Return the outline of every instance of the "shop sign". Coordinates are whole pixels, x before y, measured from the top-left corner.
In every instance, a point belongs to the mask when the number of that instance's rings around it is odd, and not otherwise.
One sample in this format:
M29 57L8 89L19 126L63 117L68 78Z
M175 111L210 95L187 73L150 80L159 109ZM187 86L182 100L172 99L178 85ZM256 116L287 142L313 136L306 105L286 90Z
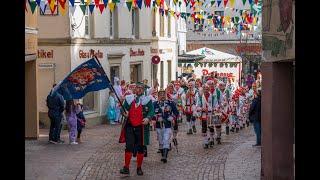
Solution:
M204 70L203 68L202 73L204 76L209 75L213 73L213 74L217 74L218 77L232 77L233 75L233 73L219 73L216 71L209 72L209 70L205 69Z
M172 49L170 48L166 49L159 49L159 53L162 54L168 53L172 53Z
M156 55L151 58L153 59L151 59L153 64L159 64L160 60L160 57L157 55Z
M41 63L39 64L38 65L39 69L52 69L56 66L55 65L54 63Z
M38 53L37 57L40 58L47 59L48 58L52 59L53 57L53 50L49 50L47 51L42 49L38 49Z
M261 44L247 44L243 45L239 45L236 47L236 51L238 54L243 53L256 53L260 54L262 51Z
M130 48L130 57L133 56L144 56L144 51L142 49L138 49L137 51L132 50L132 48Z
M150 52L156 54L158 53L158 49L156 48L150 48Z
M83 59L87 59L92 58L95 56L97 56L97 58L102 59L103 57L103 52L99 51L101 50L96 51L92 49L88 50L90 51L79 50L79 58Z

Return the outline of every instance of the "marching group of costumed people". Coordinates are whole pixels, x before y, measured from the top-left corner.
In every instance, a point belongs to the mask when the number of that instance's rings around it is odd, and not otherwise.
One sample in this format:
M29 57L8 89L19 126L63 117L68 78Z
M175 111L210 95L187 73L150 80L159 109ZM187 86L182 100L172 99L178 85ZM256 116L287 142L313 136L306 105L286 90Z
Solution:
M257 81L252 83L250 88L246 85L241 87L234 81L234 77L228 77L227 82L224 82L214 74L212 74L201 79L190 78L187 80L183 78L170 82L165 89L159 88L156 81L152 87L147 86L147 79L143 82L127 84L117 78L115 80L118 86L116 92L125 110L121 115L127 120L124 121L119 142L126 144L125 149L125 161L124 166L120 171L121 174L129 174L129 167L132 156L136 156L137 160L137 175L143 175L142 167L143 158L147 156L147 146L150 142L150 130L156 130L159 147L158 153L161 153L161 161L166 164L168 153L171 149L171 141L176 146L178 142L177 140L178 126L186 118L187 130L186 134L191 135L197 133L196 121L201 122L201 134L203 138L203 148L207 149L211 147L216 143L221 145L221 134L224 123L226 135L229 135L230 132L237 133L242 129L249 126L249 116L250 104L260 91L261 87L261 76ZM119 101L117 107L121 108ZM119 114L117 118L119 122Z

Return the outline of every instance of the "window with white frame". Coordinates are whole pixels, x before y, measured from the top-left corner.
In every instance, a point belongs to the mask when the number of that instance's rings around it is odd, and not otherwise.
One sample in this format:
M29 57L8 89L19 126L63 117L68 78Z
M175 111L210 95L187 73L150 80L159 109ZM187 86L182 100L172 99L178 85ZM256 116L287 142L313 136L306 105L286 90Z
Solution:
M86 8L85 15L84 14L85 26L85 32L84 33L85 37L88 37L90 34L90 22L89 17L90 19L89 14L89 8Z
M137 8L133 8L131 12L132 14L132 36L137 39L139 38L139 10Z
M167 35L169 39L171 36L171 16L169 15L167 16L168 20L168 28L167 26L168 30L167 28Z
M109 22L109 31L110 37L113 37L114 33L114 15L112 11L110 9L109 13L110 11Z

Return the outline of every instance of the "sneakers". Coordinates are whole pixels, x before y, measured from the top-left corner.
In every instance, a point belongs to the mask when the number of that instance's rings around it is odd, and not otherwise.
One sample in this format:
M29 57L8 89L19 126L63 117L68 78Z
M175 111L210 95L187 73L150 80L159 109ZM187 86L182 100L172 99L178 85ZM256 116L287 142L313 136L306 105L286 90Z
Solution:
M64 141L59 139L57 142L59 143L57 144L64 144Z
M58 143L57 141L50 140L49 143L55 144L59 144Z
M74 145L79 144L76 142L72 142L69 144Z

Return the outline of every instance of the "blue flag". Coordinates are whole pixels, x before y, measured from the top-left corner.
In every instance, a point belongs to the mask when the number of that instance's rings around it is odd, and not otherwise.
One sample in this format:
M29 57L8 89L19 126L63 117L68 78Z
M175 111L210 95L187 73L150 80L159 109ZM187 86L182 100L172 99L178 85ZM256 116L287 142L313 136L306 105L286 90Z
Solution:
M103 89L108 88L110 83L101 64L94 58L91 59L83 63L76 68L61 82L56 86L55 90L56 90L63 96L65 100L78 99L82 98L83 97L89 92L94 91L98 91Z

